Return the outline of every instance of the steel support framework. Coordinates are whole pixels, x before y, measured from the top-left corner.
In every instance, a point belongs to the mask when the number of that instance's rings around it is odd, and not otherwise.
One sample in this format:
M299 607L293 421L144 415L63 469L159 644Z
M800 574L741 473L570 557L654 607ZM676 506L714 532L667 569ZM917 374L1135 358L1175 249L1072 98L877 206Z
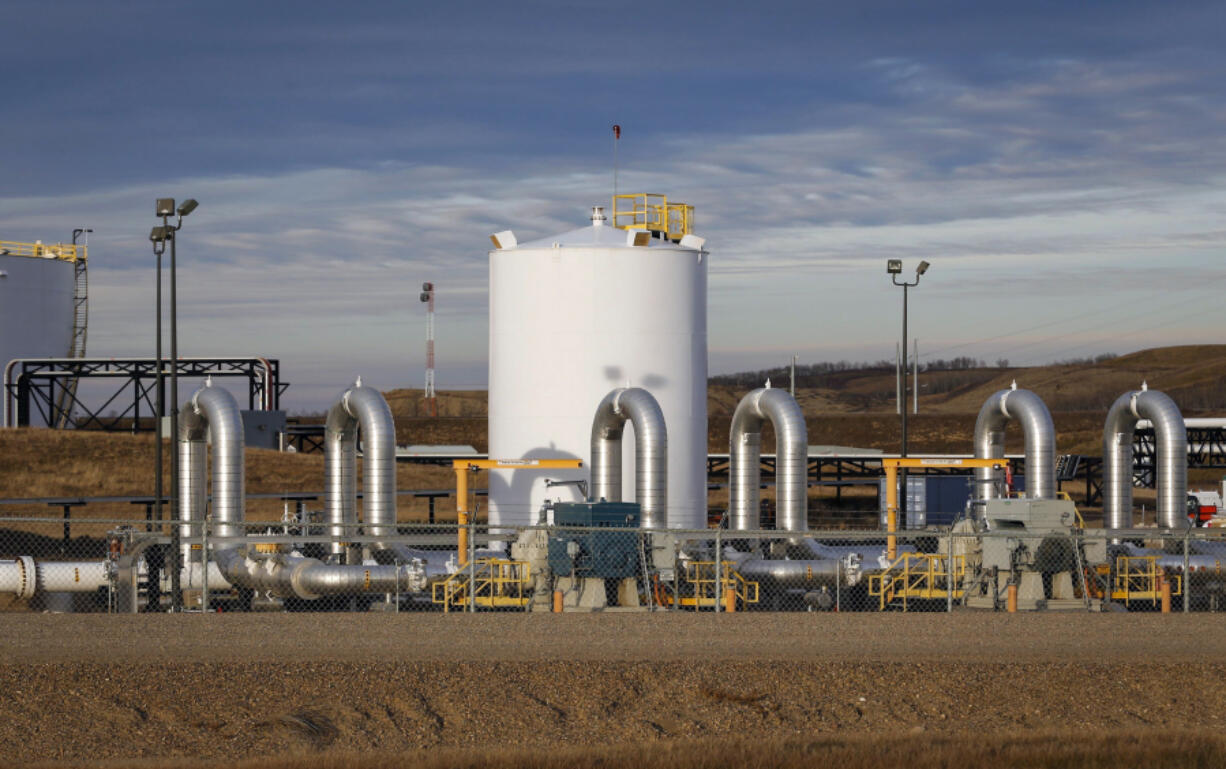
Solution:
M15 359L6 366L4 376L4 427L29 426L36 416L38 423L54 426L62 422L77 429L138 432L155 429L157 364L154 358L111 359L93 358L43 358L39 359ZM248 408L252 410L275 410L280 408L280 397L290 385L279 380L279 360L259 357L246 358L179 358L178 370L179 377L247 378ZM75 391L71 384L81 379L113 382L116 386L103 393L101 404L86 403L79 389ZM163 382L167 382L171 361L163 360ZM78 417L69 418L76 408Z
M1226 468L1226 428L1190 426L1186 428L1188 452L1187 461L1189 469L1217 469ZM1134 434L1133 447L1134 471L1134 484L1138 486L1154 488L1157 446L1153 427L1137 429Z

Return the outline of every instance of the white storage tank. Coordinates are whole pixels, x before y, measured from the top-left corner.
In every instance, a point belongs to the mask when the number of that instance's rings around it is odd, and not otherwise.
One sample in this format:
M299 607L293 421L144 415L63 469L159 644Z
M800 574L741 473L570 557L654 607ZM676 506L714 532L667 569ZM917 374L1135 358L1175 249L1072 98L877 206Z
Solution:
M38 357L63 357L69 353L73 330L74 263L53 254L50 249L39 244L16 244L0 241L0 368L15 358ZM26 255L21 252L33 253L28 246L35 246L38 256Z
M583 498L575 485L546 488L544 480L588 480L592 418L601 400L614 387L643 387L657 399L666 420L668 443L668 525L672 528L705 528L707 515L706 468L707 442L707 256L702 239L689 235L677 243L639 231L610 227L600 209L594 209L591 225L556 236L518 245L510 232L493 236L497 248L490 252L489 452L491 458L576 458L584 461L584 469L492 471L489 483L489 517L491 524L534 524L544 499L571 501ZM634 501L634 440L632 424L627 423L623 443L623 500Z

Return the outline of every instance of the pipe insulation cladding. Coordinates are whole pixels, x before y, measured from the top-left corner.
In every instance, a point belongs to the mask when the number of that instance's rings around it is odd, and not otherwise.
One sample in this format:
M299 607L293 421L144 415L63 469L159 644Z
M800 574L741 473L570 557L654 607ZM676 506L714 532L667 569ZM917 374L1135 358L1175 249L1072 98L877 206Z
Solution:
M360 431L363 448L363 519L371 536L385 537L395 533L396 502L395 429L391 411L382 394L373 388L362 386L360 381L343 393L327 412L324 442L326 471L325 484L326 513L330 536L337 538L329 545L332 555L353 558L357 553L347 553L346 539L356 533L357 519L356 504L357 444ZM376 549L387 549L384 542L379 542Z
M1172 399L1162 392L1143 389L1124 393L1115 401L1108 412L1103 435L1103 487L1104 527L1108 529L1126 529L1132 527L1133 479L1133 440L1137 422L1143 418L1152 421L1157 444L1156 471L1157 501L1157 518L1160 528L1183 529L1190 525L1186 512L1187 486L1187 442L1186 427L1180 411Z
M38 593L56 592L75 593L92 593L109 585L107 565L104 561L42 561L36 562L31 556L19 556L13 560L0 560L0 593L13 594L18 598L27 599Z
M327 412L324 443L326 473L325 482L325 502L329 535L335 539L328 546L333 559L343 564L358 564L361 560L359 548L346 546L347 539L357 532L356 476L357 444L360 435L363 452L363 518L365 532L376 539L371 546L373 550L388 554L402 562L446 561L447 552L417 550L386 539L396 535L397 500L394 417L384 397L377 389L361 385L360 377L355 385L343 393Z
M617 388L610 392L598 405L591 429L591 496L593 500L622 501L622 438L626 422L631 421L635 435L635 501L641 506L641 528L667 528L667 495L668 445L665 419L659 405L649 392L640 388Z
M793 397L784 390L760 388L752 391L742 398L733 415L730 434L730 504L731 528L737 530L754 530L760 528L761 430L768 419L774 427L776 436L776 507L777 529L789 531L807 531L807 429L802 411Z
M590 461L592 410L614 387L640 387L651 392L668 426L666 523L671 528L705 528L707 515L706 465L707 443L707 254L697 237L678 243L612 227L600 216L588 227L522 244L508 233L499 233L489 257L490 295L489 456L498 459L574 458ZM490 471L488 508L490 524L533 525L544 501L582 501L576 486L545 487L544 480L587 481L589 470L538 470L528 469ZM637 478L637 438L634 449L622 442L622 499L632 498Z
M1022 424L1025 448L1025 475L1026 497L1033 499L1051 499L1056 497L1056 443L1054 426L1049 410L1040 398L1033 392L1014 388L995 392L985 402L977 418L974 435L975 459L1003 459L1005 455L1005 430L1009 420L1016 419ZM999 497L998 486L1003 471L992 468L976 468L975 499L986 500Z
M204 520L204 504L206 499L204 454L206 434L212 437L212 485L215 552L214 556L219 570L229 584L246 589L267 592L278 597L311 599L332 595L421 590L425 584L424 566L418 562L402 565L325 564L318 560L290 554L252 554L244 545L245 495L243 425L238 405L229 391L214 387L209 380L181 410L178 431L180 457L190 459L191 475L180 498L180 518L198 528Z

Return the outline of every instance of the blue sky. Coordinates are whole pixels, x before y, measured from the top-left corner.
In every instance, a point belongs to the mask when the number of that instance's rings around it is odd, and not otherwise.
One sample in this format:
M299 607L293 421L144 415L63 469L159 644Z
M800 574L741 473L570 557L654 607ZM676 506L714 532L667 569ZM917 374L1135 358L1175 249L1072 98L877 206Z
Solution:
M264 355L281 359L293 409L317 406L358 373L378 387L422 386L424 320L416 289L426 279L438 284L439 387L485 385L487 234L512 227L523 240L573 229L612 192L612 123L622 124L620 190L662 192L694 204L711 253L710 342L713 373L780 365L796 352L804 361L893 357L901 302L883 269L887 257L934 264L912 299L911 327L924 355L1008 358L1014 365L1178 343L1218 342L1226 242L1226 55L1219 44L1226 16L1221 3L1011 3L965 2L746 3L34 2L7 0L0 9L6 39L0 58L6 115L0 152L0 240L65 240L74 226L91 226L91 355L144 355L152 349L152 258L147 238L156 196L200 199L180 241L181 345L184 355Z

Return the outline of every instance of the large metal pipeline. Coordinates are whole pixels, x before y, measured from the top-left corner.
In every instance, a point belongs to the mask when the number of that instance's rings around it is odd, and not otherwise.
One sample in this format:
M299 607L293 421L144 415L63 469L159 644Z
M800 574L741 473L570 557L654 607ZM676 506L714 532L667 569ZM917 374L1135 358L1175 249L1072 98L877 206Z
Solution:
M663 412L655 398L646 390L639 388L617 388L608 393L598 406L593 421L591 433L591 497L597 500L622 501L622 439L625 423L628 419L634 427L636 476L635 483L636 502L641 506L641 526L648 529L667 528L667 433Z
M359 378L354 386L343 393L327 413L324 444L326 468L325 489L326 511L330 535L336 539L329 545L332 555L346 557L346 539L356 533L356 447L360 430L363 447L363 519L368 534L378 538L394 536L396 520L396 474L394 421L389 407L379 390L363 386ZM396 549L382 539L373 544L378 551ZM348 560L356 559L356 553L349 553Z
M396 566L324 564L316 559L287 554L253 554L242 544L245 496L243 427L237 403L227 391L213 387L210 380L192 398L181 412L178 430L180 457L189 460L193 475L184 479L190 483L180 495L180 519L193 522L203 522L205 488L203 452L207 432L212 434L212 485L216 548L214 557L220 572L231 585L283 597L310 599L328 595L419 590L424 588L424 568L420 562Z
M1187 441L1185 424L1177 405L1163 392L1149 390L1143 386L1142 390L1124 393L1113 404L1108 414L1103 433L1103 479L1104 525L1108 530L1132 528L1133 438L1137 422L1142 418L1149 419L1154 426L1157 448L1156 484L1157 488L1157 519L1160 527L1171 529L1187 528L1189 524L1186 513L1187 481Z
M804 531L808 530L807 513L807 430L802 411L790 394L779 389L758 388L747 394L739 403L733 415L730 439L730 502L731 528L737 530L751 530L760 528L760 477L761 431L766 420L770 420L776 432L776 486L777 528L788 531Z
M848 552L812 559L768 559L755 557L752 553L739 551L731 547L725 547L721 559L733 564L737 572L746 579L758 582L766 591L779 590L814 589L839 585L846 587L854 586L860 582L862 574L861 564L863 559L859 553Z
M19 556L15 559L0 561L0 593L11 593L20 598L31 598L37 593L58 592L79 593L92 593L108 585L109 581L105 561L44 561L36 562L31 556Z
M1005 429L1009 421L1016 418L1021 422L1025 445L1025 482L1027 499L1048 499L1056 497L1056 448L1055 431L1050 413L1043 401L1032 391L1016 389L1015 383L1012 389L998 391L988 398L981 409L975 426L974 441L975 457L992 459L1005 457ZM975 499L982 500L997 498L1001 471L990 468L976 468Z

